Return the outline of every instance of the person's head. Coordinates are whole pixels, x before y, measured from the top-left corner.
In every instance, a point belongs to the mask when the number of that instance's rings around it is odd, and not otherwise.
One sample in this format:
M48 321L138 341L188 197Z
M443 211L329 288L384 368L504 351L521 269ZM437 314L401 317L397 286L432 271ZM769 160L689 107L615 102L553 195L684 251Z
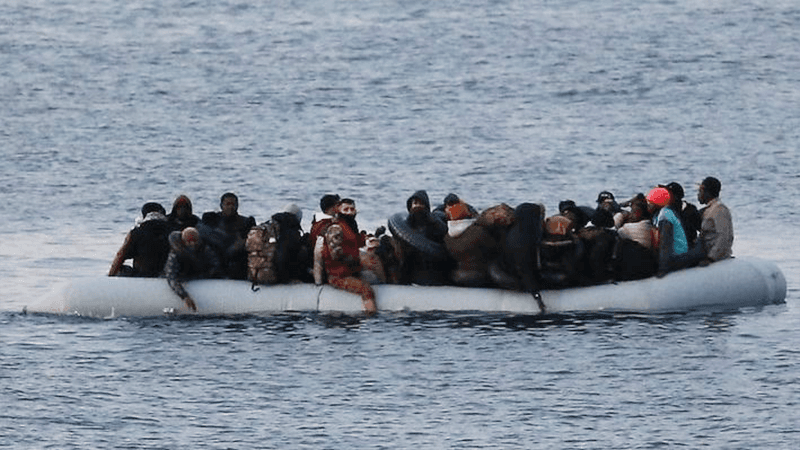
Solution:
M411 200L410 208L411 212L414 212L420 210L427 209L427 207L423 200L421 200L421 199L416 197Z
M703 204L705 204L716 198L718 198L721 190L721 184L719 180L714 177L706 177L701 183L698 189L698 201Z
M614 196L611 192L607 191L603 191L598 194L597 203L601 204L607 201L615 201L615 197Z
M664 186L659 186L666 188L669 192L671 201L669 202L673 205L677 205L681 204L685 194L682 185L676 182L672 182Z
M147 217L148 214L152 212L156 212L161 214L166 215L165 209L160 203L154 202L146 202L142 207L141 211L142 217Z
M337 194L326 194L321 198L320 203L320 210L324 213L332 216L336 211L337 205L340 200L340 196Z
M641 196L637 196L632 199L630 203L631 218L630 222L636 222L644 219L649 218L648 204L643 194Z
M224 194L223 194L220 200L220 204L221 212L222 216L227 217L234 216L238 211L238 197L233 193L229 192Z
M671 182L665 186L670 193L673 201L682 200L685 193L682 185L676 182Z
M620 211L620 206L616 201L614 196L611 192L607 191L603 191L598 195L597 202L597 210L604 210L610 212L612 215Z
M425 214L430 212L430 203L429 198L426 191L422 190L416 192L408 198L407 203L407 209L410 214L414 215L421 214Z
M284 212L289 213L293 215L297 218L298 222L301 222L303 214L302 211L299 206L293 203L292 203L285 205L282 210L282 212Z
M565 201L560 201L558 206L559 212L560 213L562 214L566 211L571 208L575 208L576 207L576 203L572 200L563 200Z
M651 213L657 211L671 203L671 197L670 193L668 189L664 187L657 187L650 190L646 197L646 200L648 205L648 209Z
M197 248L200 244L200 235L197 229L193 227L186 227L181 233L181 239L185 247L192 249Z
M192 205L191 201L188 196L184 195L180 195L175 201L173 205L172 212L173 215L181 219L187 219L193 214Z
M589 218L586 213L582 208L577 206L573 202L569 201L559 203L560 214L568 219L573 225L574 229L578 230L586 226L589 221Z
M338 201L337 213L340 215L354 217L357 215L356 205L354 200L349 198L345 198Z
M449 193L444 199L443 203L445 207L453 205L458 203L461 202L461 201L457 194L451 193Z

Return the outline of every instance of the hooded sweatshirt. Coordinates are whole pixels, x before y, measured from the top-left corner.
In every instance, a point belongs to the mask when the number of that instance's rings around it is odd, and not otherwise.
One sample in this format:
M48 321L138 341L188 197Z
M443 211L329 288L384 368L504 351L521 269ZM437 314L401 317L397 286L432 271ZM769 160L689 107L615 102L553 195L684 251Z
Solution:
M200 218L192 213L192 204L190 199L185 195L180 195L173 204L171 212L167 215L167 219L173 230L180 231L188 227L194 227L199 223ZM185 219L181 219L178 215L178 207L184 204L189 207L189 217Z
M419 190L407 199L407 209L409 213L408 224L416 231L423 233L427 238L437 242L442 242L447 232L447 225L439 218L431 214L429 197L425 190ZM420 211L415 214L411 212L411 206L414 199L419 199L425 206L424 210Z

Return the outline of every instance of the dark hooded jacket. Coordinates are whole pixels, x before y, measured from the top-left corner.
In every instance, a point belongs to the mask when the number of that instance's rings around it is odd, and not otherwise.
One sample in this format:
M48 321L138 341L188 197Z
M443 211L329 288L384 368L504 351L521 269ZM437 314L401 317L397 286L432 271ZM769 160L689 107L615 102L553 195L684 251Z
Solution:
M252 227L256 226L255 218L251 216L246 217L238 214L230 217L225 217L219 212L205 212L197 227L206 242L216 250L223 265L227 276L233 279L245 279L247 275L247 253L245 246L247 235Z
M448 282L450 271L454 265L450 259L433 258L402 241L403 262L401 272L401 283L411 283L423 285L442 285ZM431 241L442 244L447 231L447 225L441 218L431 214L429 197L424 189L414 193L407 201L407 209L409 213L407 223L412 231L420 234ZM415 214L411 214L411 204L414 199L420 199L425 206L424 210Z
M167 216L168 223L173 231L181 231L188 227L196 227L200 220L198 216L192 213L192 204L190 199L185 195L180 195L173 204L171 212ZM189 208L189 217L185 219L181 219L178 215L178 208L184 203Z
M425 190L419 190L407 199L407 211L409 211L408 224L414 230L424 234L427 238L437 242L442 242L447 232L447 225L441 218L431 214L431 210L429 198ZM425 210L419 214L411 214L411 204L414 199L419 199L425 206Z

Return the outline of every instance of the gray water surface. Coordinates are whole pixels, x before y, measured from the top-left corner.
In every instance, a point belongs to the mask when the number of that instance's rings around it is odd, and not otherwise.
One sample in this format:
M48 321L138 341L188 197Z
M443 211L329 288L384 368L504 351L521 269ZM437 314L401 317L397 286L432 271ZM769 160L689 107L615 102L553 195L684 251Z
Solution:
M800 166L800 7L789 1L441 1L253 2L36 0L0 3L0 217L0 448L645 448L794 449L798 440L800 313L798 309ZM262 221L291 201L303 207L305 230L322 194L333 191L356 199L362 228L382 226L416 189L427 189L435 204L453 191L478 208L535 200L552 212L567 197L589 206L603 189L625 198L663 182L680 181L693 201L695 184L710 174L723 181L722 199L734 212L735 254L775 260L786 275L789 290L786 305L656 316L620 315L537 317L453 314L387 314L369 319L308 314L259 317L171 318L98 320L21 314L22 308L74 277L103 276L144 201L156 200L168 207L180 193L191 196L196 213L217 209L222 192L237 192L241 212Z

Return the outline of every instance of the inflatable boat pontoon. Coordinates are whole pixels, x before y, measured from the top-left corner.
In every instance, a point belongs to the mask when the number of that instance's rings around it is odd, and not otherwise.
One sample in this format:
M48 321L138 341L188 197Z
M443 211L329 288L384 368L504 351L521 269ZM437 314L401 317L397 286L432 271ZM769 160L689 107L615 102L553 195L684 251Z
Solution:
M190 311L169 287L165 279L149 278L100 277L74 280L52 295L26 307L26 312L68 314L104 318L123 316L155 316L170 314L230 315L292 312L338 312L357 314L363 310L360 297L326 285L294 284L259 286L254 291L250 282L231 280L197 280L186 283L186 288L197 304L198 312ZM725 309L785 302L786 280L775 263L755 258L735 258L710 265L669 273L665 277L558 290L544 290L541 294L548 313L609 312L665 313L712 307ZM477 311L535 315L542 313L532 295L519 292L488 288L436 287L377 285L375 289L379 311Z

